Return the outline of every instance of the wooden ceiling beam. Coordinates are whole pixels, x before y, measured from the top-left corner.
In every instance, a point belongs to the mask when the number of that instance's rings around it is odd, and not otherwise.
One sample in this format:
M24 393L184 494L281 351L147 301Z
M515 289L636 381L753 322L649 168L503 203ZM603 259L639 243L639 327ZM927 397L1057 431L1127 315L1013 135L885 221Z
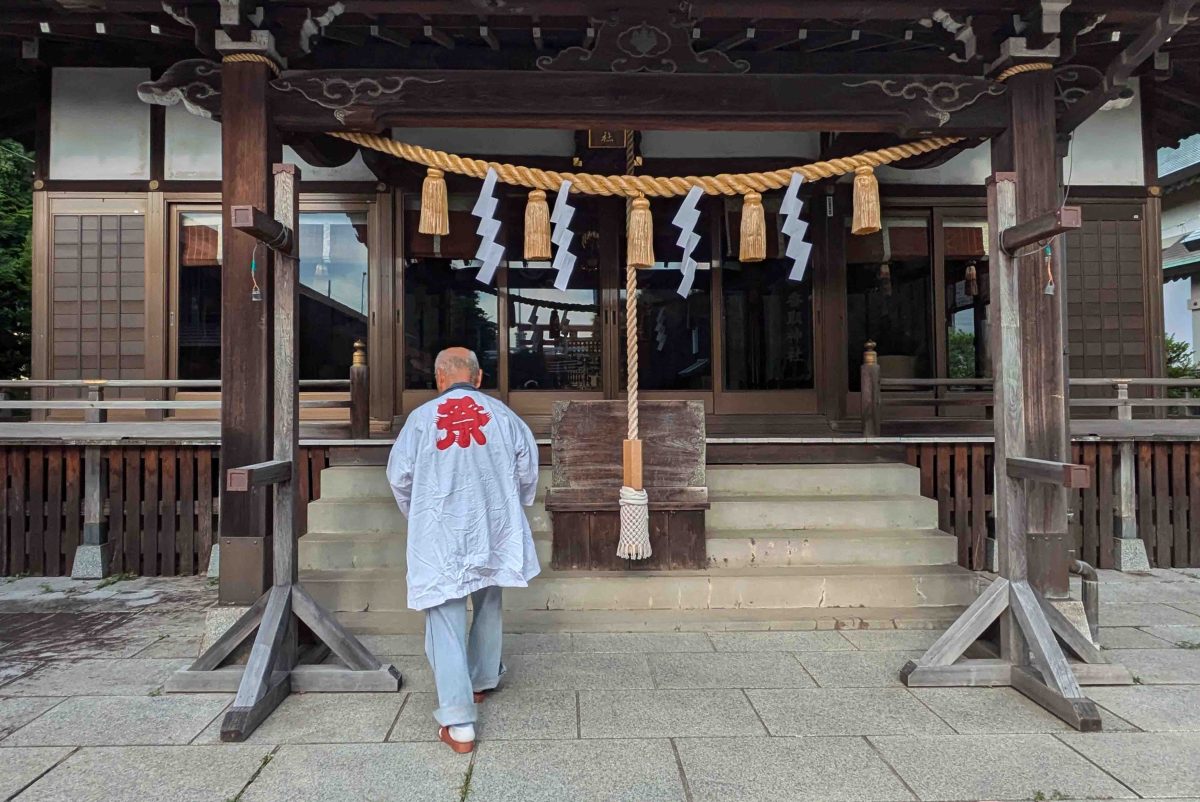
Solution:
M425 38L446 49L451 50L455 49L455 43L452 37L451 37L443 31L435 27L427 20L423 26L423 34Z
M1169 39L1187 25L1190 13L1198 0L1165 0L1157 18L1134 39L1108 67L1100 86L1069 107L1059 122L1060 133L1071 133L1107 103L1117 97L1138 68L1148 59Z
M377 25L371 25L369 31L371 36L378 39L402 48L407 48L411 46L412 40L405 34L393 28Z

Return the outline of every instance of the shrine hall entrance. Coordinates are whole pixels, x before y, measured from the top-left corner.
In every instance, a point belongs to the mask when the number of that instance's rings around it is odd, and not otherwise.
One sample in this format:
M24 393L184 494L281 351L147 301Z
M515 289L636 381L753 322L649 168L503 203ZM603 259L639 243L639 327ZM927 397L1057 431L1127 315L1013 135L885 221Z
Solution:
M418 233L419 196L405 195L398 222L404 256L397 295L404 299L399 388L404 414L434 396L433 359L442 347L464 343L478 353L484 373L484 389L505 401L538 428L558 400L623 398L626 381L625 338L625 205L622 199L573 196L572 249L578 260L564 288L550 262L522 261L525 193L502 194L501 209L506 256L490 285L478 281L476 221L469 213L475 197L450 192L450 235L435 237ZM680 199L652 199L656 264L638 273L639 388L644 399L698 399L715 415L778 414L812 415L821 412L818 397L821 355L815 285L821 281L825 253L814 234L814 255L801 281L789 280L791 262L783 258L777 208L767 207L768 259L744 264L738 260L741 198L704 198L695 255L698 265L685 294L674 218Z

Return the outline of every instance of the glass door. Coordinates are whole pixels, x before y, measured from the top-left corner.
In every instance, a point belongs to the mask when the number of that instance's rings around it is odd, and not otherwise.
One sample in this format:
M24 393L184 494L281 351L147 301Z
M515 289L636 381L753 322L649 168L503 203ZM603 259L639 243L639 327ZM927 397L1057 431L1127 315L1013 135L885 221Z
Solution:
M812 414L818 411L816 384L818 365L815 318L814 283L818 269L820 249L816 246L800 280L793 280L791 263L782 251L787 241L780 230L784 219L778 214L778 198L765 199L767 260L744 263L738 259L741 209L741 199L727 199L711 240L719 244L712 293L719 306L717 311L719 354L715 411L722 414ZM817 227L811 225L807 239L812 244ZM811 204L806 202L803 217L809 219Z

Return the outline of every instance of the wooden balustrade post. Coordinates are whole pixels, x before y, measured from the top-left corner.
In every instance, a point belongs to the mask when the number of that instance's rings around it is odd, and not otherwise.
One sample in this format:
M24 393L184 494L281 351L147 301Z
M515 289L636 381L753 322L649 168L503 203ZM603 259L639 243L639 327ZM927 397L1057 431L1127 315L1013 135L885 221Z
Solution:
M1118 570L1132 572L1149 571L1150 566L1144 542L1139 537L1136 512L1136 466L1134 440L1126 437L1120 441L1118 451L1116 527L1118 536L1114 540L1114 565ZM1132 408L1129 397L1129 384L1125 382L1116 382L1117 403L1115 414L1118 420L1132 421Z
M82 541L77 547L72 564L71 575L73 579L101 579L109 574L111 556L111 547L107 534L107 518L103 507L108 494L108 472L103 450L100 446L90 445L84 448L83 526ZM98 403L104 400L105 381L88 382L88 401ZM107 420L107 410L99 408L90 408L85 411L85 421L90 424L104 424Z
M879 437L881 432L881 402L880 369L878 362L875 341L865 342L861 372L861 397L863 437Z
M355 340L353 356L350 372L350 426L352 439L367 439L369 435L369 402L370 394L366 347L364 340Z

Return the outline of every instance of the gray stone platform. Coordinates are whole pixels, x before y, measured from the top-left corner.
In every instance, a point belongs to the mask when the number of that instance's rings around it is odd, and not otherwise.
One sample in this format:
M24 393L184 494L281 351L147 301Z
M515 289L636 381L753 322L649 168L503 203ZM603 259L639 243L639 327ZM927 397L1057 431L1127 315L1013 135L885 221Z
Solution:
M481 707L480 745L473 756L458 756L435 741L433 682L417 635L366 635L367 645L405 672L400 694L293 695L244 745L219 744L219 722L231 695L163 695L166 675L197 655L215 590L204 578L114 582L0 578L0 800L51 802L246 802L399 800L459 802L597 800L708 802L1072 799L1200 799L1200 572L1192 569L1139 576L1102 572L1101 643L1138 678L1134 686L1088 689L1103 715L1105 732L1079 735L1009 688L907 689L897 681L900 665L929 645L938 633L924 630L729 631L725 620L672 632L550 632L515 634L506 639L507 684Z

